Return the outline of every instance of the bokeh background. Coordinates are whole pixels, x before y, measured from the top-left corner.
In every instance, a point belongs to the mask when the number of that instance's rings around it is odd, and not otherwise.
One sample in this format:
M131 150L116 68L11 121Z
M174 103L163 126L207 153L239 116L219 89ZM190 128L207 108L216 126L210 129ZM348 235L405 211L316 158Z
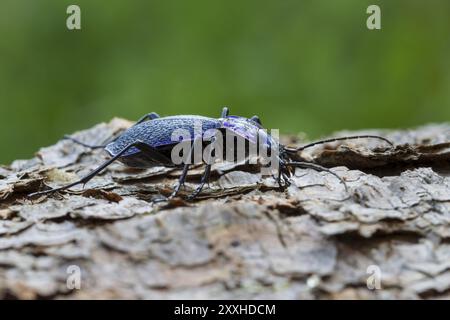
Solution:
M307 132L312 139L336 130L378 127L394 128L414 126L430 122L440 122L450 120L450 0L353 0L213 1L209 0L171 1L14 0L2 0L0 4L0 163L7 163L17 158L30 158L39 147L52 144L65 134L88 127L116 116L134 119L154 110L162 115L181 114L200 114L217 117L223 105L230 105L232 113L247 116L259 114L267 128L278 128L284 133ZM69 31L66 27L66 9L69 4L79 4L82 12L82 31ZM371 4L378 4L382 11L382 30L372 32L366 28L366 8Z

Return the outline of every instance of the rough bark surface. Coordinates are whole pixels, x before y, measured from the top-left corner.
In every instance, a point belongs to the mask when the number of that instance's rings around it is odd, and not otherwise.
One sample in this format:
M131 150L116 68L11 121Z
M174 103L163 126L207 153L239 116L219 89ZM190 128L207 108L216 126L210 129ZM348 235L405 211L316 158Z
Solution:
M450 298L450 124L441 124L400 131L363 131L383 135L395 142L395 149L389 149L375 141L364 140L330 144L305 151L302 156L329 167L347 181L348 191L330 174L298 169L290 187L281 192L272 178L261 176L256 168L219 164L214 167L210 185L194 203L178 199L167 203L152 204L151 200L161 194L168 195L179 174L177 169L130 170L117 163L88 183L85 188L31 200L26 197L27 193L73 181L106 159L102 150L93 151L66 141L41 149L33 159L16 161L9 166L0 167L0 298L112 298L249 299L380 298ZM81 140L99 144L131 124L126 120L116 119L73 135ZM67 285L72 265L81 269L81 289L71 289ZM203 168L196 168L190 172L186 193L195 187ZM366 285L376 285L378 270L381 276L381 290L370 290ZM285 137L285 143L297 143L296 139Z

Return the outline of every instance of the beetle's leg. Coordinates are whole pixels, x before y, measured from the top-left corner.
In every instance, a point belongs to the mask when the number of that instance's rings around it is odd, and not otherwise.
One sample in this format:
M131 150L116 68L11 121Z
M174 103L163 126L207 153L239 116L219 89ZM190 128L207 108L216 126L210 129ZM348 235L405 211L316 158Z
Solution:
M315 170L319 172L324 171L333 175L343 183L346 191L348 191L348 189L346 184L344 180L338 175L332 171L327 168L314 163L306 162L294 161L296 162L286 162L285 165L288 166L303 168L309 168Z
M191 200L195 199L202 190L204 186L209 180L211 169L211 164L207 164L205 168L205 170L201 178L200 184L192 194L188 196L188 199Z
M79 184L85 184L116 160L121 156L128 150L133 147L141 148L144 143L140 141L138 141L130 144L113 157L105 162L95 169L88 174L77 181L61 187L34 193L29 194L28 196L31 197L37 196L45 194L50 194L55 192L64 190L70 188Z
M227 107L223 107L221 115L221 118L224 118L228 116L229 114L229 108Z
M276 179L280 188L283 188L281 181L282 179L281 180L282 176L282 169L280 166L278 169L278 174L277 179Z
M182 174L181 174L177 184L174 189L172 193L169 197L169 199L170 199L176 196L178 193L182 185L184 185L190 164L189 163L185 163L183 169Z
M262 125L260 118L257 116L255 115L251 117L250 120L253 120L251 121L258 123L256 124Z
M288 186L292 183L290 183L290 179L288 175L287 174L283 172L282 174L284 186Z
M80 140L73 138L68 135L64 135L63 139L68 140L69 140L84 147L85 147L93 149L103 148L107 145L90 145L80 141Z
M170 199L176 196L178 193L182 185L184 185L186 178L190 165L190 161L192 160L192 156L197 142L203 138L201 137L197 137L193 142L191 148L187 157L186 158L186 163L184 164L182 173L179 179L177 184L169 198Z
M278 175L275 177L273 174L272 176L277 182L280 188L282 189L290 185L289 177L288 176L285 171L287 171L286 164L284 161L280 160L279 162L278 171Z
M119 157L123 155L126 151L133 147L137 148L141 151L151 156L153 160L160 162L162 166L172 161L164 155L160 153L157 149L139 140L133 143L132 143L119 152L119 153L109 160L104 164L80 180L86 179L82 183L86 183L91 179Z
M148 120L152 120L157 118L161 118L160 117L157 113L153 112L149 113L140 118L134 125L136 125Z
M280 188L282 188L282 189L290 185L289 177L288 177L286 173L280 170L279 173L277 180L278 183Z
M206 162L205 170L201 178L200 184L198 186L194 192L190 195L188 197L189 200L193 200L201 192L203 188L206 183L209 183L209 180L211 169L215 154L213 156L213 152L211 152L208 156L208 157L205 162ZM212 136L210 144L214 144L216 140L216 136Z

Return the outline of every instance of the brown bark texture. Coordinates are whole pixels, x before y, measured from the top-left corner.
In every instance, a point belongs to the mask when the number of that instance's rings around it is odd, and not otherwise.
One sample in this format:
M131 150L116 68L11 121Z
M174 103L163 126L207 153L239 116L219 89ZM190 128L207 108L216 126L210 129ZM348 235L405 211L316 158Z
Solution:
M346 181L348 192L334 175L309 169L297 169L288 188L281 191L272 177L261 175L255 166L218 163L213 166L211 181L196 201L191 202L178 198L169 202L151 203L156 196L170 194L181 170L161 167L144 170L129 169L117 162L88 183L85 188L75 187L67 192L31 199L25 195L48 186L53 187L74 181L108 158L103 150L91 150L66 140L42 149L31 160L17 160L10 165L0 167L0 297L26 299L48 298L52 299L119 298L144 299L340 299L450 298L450 124L431 124L411 130L340 132L335 135L371 133L382 135L396 143L393 149L377 141L360 140L330 143L304 151L302 157L328 167ZM87 142L99 145L131 124L126 120L114 119L72 136ZM195 189L203 169L200 165L191 170L182 196ZM282 137L284 142L292 145L300 143L296 137Z

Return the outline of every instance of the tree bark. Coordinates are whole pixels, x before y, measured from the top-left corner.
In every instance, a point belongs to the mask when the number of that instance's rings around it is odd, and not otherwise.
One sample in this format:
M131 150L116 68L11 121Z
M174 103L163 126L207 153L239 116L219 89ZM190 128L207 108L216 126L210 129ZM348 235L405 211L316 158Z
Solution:
M58 186L75 180L108 158L101 150L90 150L65 140L40 150L33 159L15 161L9 166L0 167L0 297L25 299L48 298L78 299L82 298L207 299L241 299L450 298L450 124L441 124L400 131L368 130L344 134L381 134L396 143L392 150L378 141L361 140L326 144L305 151L301 157L329 167L347 182L348 190L331 174L298 168L287 190L279 190L273 178L260 175L256 167L218 164L213 167L211 181L196 201L190 202L179 199L155 204L151 200L170 193L181 171L162 167L145 170L129 169L117 163L89 182L84 189L76 188L55 195L29 199L25 196L46 186ZM77 139L99 145L131 124L127 120L115 119L108 123L74 134ZM191 171L183 195L190 193L196 186L203 169L198 167ZM282 137L285 143L299 143L295 137Z

